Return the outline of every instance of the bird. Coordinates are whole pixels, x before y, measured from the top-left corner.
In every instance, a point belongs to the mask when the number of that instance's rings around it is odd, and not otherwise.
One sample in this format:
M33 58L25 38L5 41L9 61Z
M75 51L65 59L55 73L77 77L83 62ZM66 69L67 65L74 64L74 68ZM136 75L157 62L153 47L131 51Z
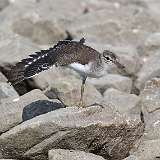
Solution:
M81 38L79 41L71 40L61 40L57 42L54 46L48 49L39 51L32 54L27 57L28 58L23 59L12 67L9 74L10 76L9 80L12 85L19 83L24 80L32 77L36 75L45 70L47 70L54 66L57 67L59 66L72 68L74 70L79 73L80 76L82 80L81 89L81 93L80 97L79 106L84 106L83 96L85 87L85 84L87 77L92 77L96 78L104 76L106 74L105 65L106 64L110 64L114 65L118 68L124 70L125 67L119 62L119 58L116 55L116 54L108 50L104 50L102 54L100 52L85 44L85 38Z

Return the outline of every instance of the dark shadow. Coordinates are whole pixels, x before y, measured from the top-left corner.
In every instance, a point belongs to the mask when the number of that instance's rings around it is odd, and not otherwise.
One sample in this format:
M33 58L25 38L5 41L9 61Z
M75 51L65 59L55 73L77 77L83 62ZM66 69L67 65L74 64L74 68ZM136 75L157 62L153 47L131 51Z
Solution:
M51 111L53 111L57 109L64 108L64 105L60 103L50 101L46 100L40 100L33 102L25 107L24 107L22 115L23 122L27 120L31 119L37 116L47 113Z

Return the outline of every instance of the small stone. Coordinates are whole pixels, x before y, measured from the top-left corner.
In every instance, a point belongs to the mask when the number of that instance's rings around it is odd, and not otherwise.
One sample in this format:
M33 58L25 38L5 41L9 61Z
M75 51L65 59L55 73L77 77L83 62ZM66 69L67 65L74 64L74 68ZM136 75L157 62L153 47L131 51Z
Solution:
M137 157L133 155L130 155L130 156L122 160L142 160Z
M49 156L49 160L106 160L103 157L95 155L91 153L87 153L83 151L68 150L60 149L53 149L55 150L50 150L48 154Z
M7 78L0 72L0 82L7 82Z

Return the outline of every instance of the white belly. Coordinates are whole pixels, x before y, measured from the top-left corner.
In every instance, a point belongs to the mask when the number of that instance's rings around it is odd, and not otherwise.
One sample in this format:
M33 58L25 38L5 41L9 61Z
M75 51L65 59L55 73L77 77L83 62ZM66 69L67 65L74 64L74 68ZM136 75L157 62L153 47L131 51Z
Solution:
M100 77L104 75L102 72L99 72L93 71L92 65L94 64L91 62L90 63L83 65L79 63L73 63L68 66L73 69L81 75L87 75L89 77L96 77L94 78L99 77Z

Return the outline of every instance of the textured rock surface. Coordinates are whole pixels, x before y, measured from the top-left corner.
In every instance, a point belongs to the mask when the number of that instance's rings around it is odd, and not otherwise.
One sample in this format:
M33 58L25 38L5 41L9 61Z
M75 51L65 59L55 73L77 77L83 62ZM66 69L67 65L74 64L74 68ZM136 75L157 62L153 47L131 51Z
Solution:
M125 160L140 160L140 159L133 155L130 155L130 156L124 159Z
M152 79L154 77L159 76L160 72L160 52L158 52L154 54L149 56L143 65L141 69L137 75L138 79L137 77L136 83L135 83L137 88L140 89L144 88L144 85L146 81Z
M136 155L137 156L139 160L154 160L159 159L160 155L160 149L159 151L160 145L160 139L156 139L158 140L151 140L142 142L138 148L138 149L135 153L134 151L134 155Z
M115 74L107 74L106 76L99 78L95 79L97 78L92 78L88 79L88 82L95 86L97 90L98 90L102 93L103 93L109 88L114 88L118 90L123 91L127 93L130 93L131 92L132 84L132 80L130 78Z
M87 159L92 160L105 160L105 159L99 156L93 155L95 154L88 153L81 151L68 150L60 149L56 149L54 150L50 150L49 153L49 160L89 160Z
M18 94L13 87L8 84L9 83L4 82L0 82L0 100L6 98L11 98L9 97L13 98L17 98L20 96Z
M7 82L7 78L0 72L0 82Z
M6 99L1 102L0 107L1 112L0 113L0 133L4 132L13 127L17 125L22 122L22 115L24 107L29 104L37 100L47 100L48 98L39 90L34 90L28 93L23 96L22 96L18 99L12 98Z
M147 82L144 89L141 94L142 104L142 110L144 114L145 124L146 122L145 133L144 138L147 139L155 139L160 138L160 80L159 78L155 78L150 81Z
M63 148L68 149L81 150L97 154L102 156L105 158L115 159L119 160L126 157L129 151L140 137L143 133L144 126L143 125L138 117L136 118L125 117L115 114L107 105L105 108L97 107L96 106L83 109L74 108L74 107L62 109L57 110L37 117L29 121L27 121L13 128L9 132L3 133L0 137L0 148L2 155L6 158L10 158L11 156L14 158L23 156L28 157L32 157L32 159L46 159L47 154L49 149L56 148Z
M119 91L115 89L110 88L112 89L108 89L105 93L104 91L104 98L103 103L108 104L112 104L117 111L121 113L125 113L129 112L133 113L137 113L139 112L140 114L140 98L137 96L133 94L129 94L122 92Z

